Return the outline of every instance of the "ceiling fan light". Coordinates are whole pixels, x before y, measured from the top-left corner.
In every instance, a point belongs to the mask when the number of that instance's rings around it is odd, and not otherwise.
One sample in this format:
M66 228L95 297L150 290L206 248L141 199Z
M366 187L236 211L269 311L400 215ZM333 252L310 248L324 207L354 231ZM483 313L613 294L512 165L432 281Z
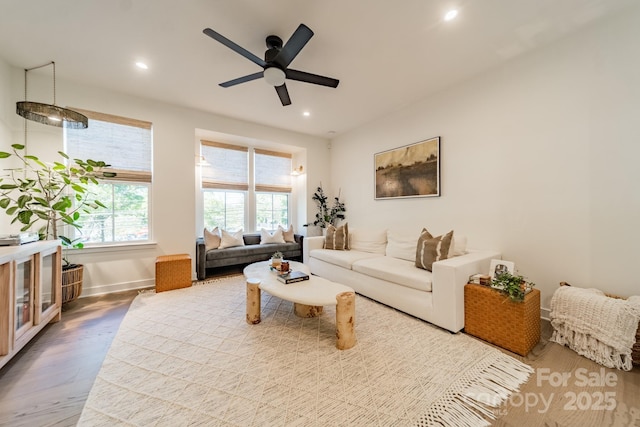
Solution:
M264 79L269 85L277 87L282 86L285 82L285 75L284 71L276 67L269 67L264 70Z

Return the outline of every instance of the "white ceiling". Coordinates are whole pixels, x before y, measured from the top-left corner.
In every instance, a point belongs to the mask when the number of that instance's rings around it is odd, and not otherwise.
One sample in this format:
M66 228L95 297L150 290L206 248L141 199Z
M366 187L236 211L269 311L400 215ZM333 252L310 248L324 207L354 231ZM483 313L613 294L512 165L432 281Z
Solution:
M28 68L55 60L58 79L70 80L241 119L328 138L368 122L506 61L524 52L540 47L633 4L634 0L283 0L34 0L28 1L0 0L0 56L13 67ZM335 89L287 80L292 106L282 107L274 89L260 79L229 88L220 88L218 83L259 71L260 67L203 34L202 29L210 27L260 57L264 56L266 35L276 34L286 41L301 22L314 30L315 35L291 64L293 68L340 79L340 85ZM441 17L452 7L460 9L458 19L445 23ZM138 59L147 62L150 69L142 72L133 65ZM301 115L305 109L312 113L307 119Z

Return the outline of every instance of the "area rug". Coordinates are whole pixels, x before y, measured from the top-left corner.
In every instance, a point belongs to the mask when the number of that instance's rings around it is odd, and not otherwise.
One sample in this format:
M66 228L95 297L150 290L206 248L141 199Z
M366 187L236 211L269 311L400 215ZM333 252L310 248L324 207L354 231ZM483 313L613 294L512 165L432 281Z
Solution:
M527 380L532 371L529 366L464 334L453 334L366 298L356 296L356 346L346 352L335 348L335 307L326 307L321 317L309 319L296 318L291 303L262 292L262 323L251 326L245 322L246 288L241 275L182 289L159 293L142 293L136 297L122 323L90 392L78 424L82 426L365 426L489 426L495 409Z

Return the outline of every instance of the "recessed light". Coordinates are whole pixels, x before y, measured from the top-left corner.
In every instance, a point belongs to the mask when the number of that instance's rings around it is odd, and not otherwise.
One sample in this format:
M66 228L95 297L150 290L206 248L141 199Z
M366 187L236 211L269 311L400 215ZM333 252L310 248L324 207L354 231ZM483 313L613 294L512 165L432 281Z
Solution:
M310 116L310 112L309 111L305 111L301 114L303 114L303 116L308 117Z
M445 14L444 19L446 21L450 21L454 19L458 14L458 10L454 9L452 9Z
M143 62L139 62L141 61L137 62L135 64L138 68L146 70L147 68L148 70L148 65Z

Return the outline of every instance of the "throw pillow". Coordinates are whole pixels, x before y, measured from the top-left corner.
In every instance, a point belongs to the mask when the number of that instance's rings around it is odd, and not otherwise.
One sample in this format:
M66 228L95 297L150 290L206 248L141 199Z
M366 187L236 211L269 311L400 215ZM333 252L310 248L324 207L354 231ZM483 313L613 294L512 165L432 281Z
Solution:
M278 226L279 230L282 230L284 241L288 243L294 243L295 241L294 231L292 225L289 225L289 226L288 230L283 230L282 226Z
M216 227L211 231L204 229L204 234L205 250L207 251L213 249L217 249L220 245L221 242L220 231L218 227Z
M449 252L449 258L466 254L467 240L466 236L459 236L459 235L453 238L452 248Z
M387 234L386 230L366 229L351 229L349 233L349 246L351 250L384 255L387 242ZM415 241L414 243L414 252L415 250Z
M240 229L239 231L232 233L225 230L221 230L221 241L219 249L222 249L237 246L244 246L243 233L243 229Z
M261 237L260 244L281 243L285 243L283 236L282 228L275 230L273 234L271 234L263 228L260 233Z
M330 224L327 228L324 244L324 249L339 250L349 250L349 239L348 226L346 222L345 224L337 228Z
M386 248L386 256L406 260L415 263L416 259L416 246L418 238L414 236L421 234L419 229L409 233L408 231L400 232L392 230L389 230L387 234L388 242Z
M453 235L453 231L441 236L434 237L424 228L418 240L416 252L416 267L431 271L432 271L432 264L437 261L443 260L448 258L448 254L451 246Z

